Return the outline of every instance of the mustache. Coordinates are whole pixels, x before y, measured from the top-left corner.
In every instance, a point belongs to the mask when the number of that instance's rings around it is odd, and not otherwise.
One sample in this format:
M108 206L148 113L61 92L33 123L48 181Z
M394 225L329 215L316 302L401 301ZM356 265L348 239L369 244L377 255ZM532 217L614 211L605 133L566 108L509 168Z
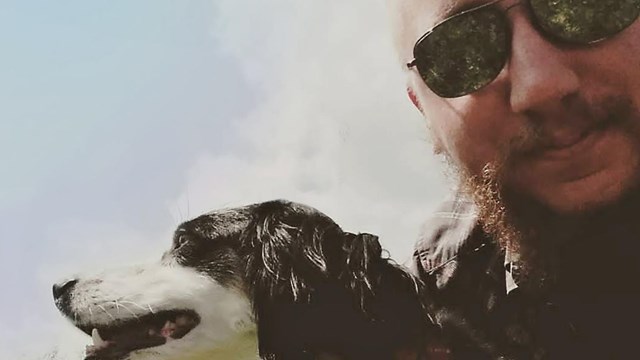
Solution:
M585 100L576 100L563 114L580 120L579 130L583 136L593 131L604 130L610 128L620 128L636 132L640 125L640 112L629 98L623 97L610 97L600 101L597 106L589 105ZM501 156L498 162L498 168L506 168L524 158L533 157L553 147L554 141L549 134L549 122L562 121L562 119L542 119L531 115L522 131L506 143L500 150Z

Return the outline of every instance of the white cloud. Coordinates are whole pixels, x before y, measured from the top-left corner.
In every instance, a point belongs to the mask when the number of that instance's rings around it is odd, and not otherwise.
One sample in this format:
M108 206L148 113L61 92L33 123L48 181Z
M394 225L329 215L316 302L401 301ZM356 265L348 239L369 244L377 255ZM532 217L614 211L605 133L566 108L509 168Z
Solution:
M192 211L200 212L223 206L232 206L276 198L285 198L307 203L327 213L348 230L372 232L381 235L384 244L399 261L409 255L420 224L444 193L440 163L431 157L431 149L421 117L409 105L393 51L382 1L365 0L345 2L278 0L216 0L215 36L219 42L241 64L248 79L265 93L264 103L246 105L257 108L246 118L234 120L242 140L241 151L224 155L204 153L189 173L188 190L177 202L185 203L188 196Z

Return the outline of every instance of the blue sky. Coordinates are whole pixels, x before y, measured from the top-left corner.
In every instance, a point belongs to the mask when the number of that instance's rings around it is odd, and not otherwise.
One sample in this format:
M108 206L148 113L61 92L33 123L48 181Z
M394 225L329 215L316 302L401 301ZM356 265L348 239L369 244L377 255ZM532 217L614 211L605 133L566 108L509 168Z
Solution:
M360 0L343 4L286 0L128 1L28 1L3 2L0 6L0 158L3 172L0 178L0 260L4 289L0 304L6 311L0 329L0 358L34 352L32 339L37 337L45 348L74 332L55 311L51 299L50 283L74 272L97 269L117 263L154 259L169 243L168 235L178 222L205 210L282 197L304 202L322 209L349 230L379 233L395 258L406 259L421 222L445 191L440 164L431 157L424 123L408 103L387 32L382 1Z

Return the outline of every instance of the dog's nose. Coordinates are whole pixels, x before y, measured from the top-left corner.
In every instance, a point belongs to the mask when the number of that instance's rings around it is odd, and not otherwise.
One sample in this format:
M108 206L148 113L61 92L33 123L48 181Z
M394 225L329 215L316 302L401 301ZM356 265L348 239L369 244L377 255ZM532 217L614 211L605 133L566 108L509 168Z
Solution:
M53 285L53 295L56 300L72 289L73 287L78 281L77 279L70 279Z

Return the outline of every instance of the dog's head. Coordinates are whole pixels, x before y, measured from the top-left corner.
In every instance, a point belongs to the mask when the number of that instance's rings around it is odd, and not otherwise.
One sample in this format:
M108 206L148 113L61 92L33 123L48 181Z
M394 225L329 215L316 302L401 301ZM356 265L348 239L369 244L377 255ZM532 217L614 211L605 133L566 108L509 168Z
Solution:
M181 224L175 232L172 246L156 264L117 269L90 276L79 276L53 287L56 306L80 329L94 338L94 345L87 348L87 359L195 359L200 353L210 358L229 350L235 359L256 358L258 349L251 341L257 331L260 355L277 359L310 359L320 353L333 353L355 359L365 356L359 349L366 345L375 354L403 347L425 335L425 323L416 280L381 256L382 251L375 235L345 233L329 217L310 207L285 201L272 201L238 208L215 211Z

